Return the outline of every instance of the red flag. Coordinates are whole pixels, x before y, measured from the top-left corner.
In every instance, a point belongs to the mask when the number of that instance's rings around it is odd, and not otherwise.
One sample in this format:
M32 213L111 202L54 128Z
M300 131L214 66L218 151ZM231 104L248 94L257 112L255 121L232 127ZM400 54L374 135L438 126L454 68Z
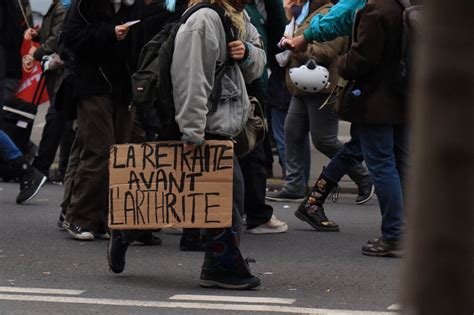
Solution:
M41 81L42 71L40 62L28 57L29 50L33 46L37 47L40 45L32 41L24 39L21 50L21 54L23 57L23 74L22 79L20 83L19 89L16 95L18 98L22 99L27 102L36 104L40 105L49 101L49 97L45 88L44 87L45 82L42 79Z

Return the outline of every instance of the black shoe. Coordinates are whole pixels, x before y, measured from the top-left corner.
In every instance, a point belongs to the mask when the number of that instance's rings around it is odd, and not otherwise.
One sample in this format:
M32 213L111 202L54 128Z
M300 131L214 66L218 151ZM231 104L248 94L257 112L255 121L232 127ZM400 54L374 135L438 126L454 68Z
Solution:
M129 243L124 241L122 232L117 230L111 230L111 235L108 247L107 254L109 266L110 270L115 273L122 273L125 267L125 257L127 249L128 249Z
M267 193L266 197L264 198L270 201L285 202L302 202L304 199L304 195L296 195L289 193L286 192L282 190L281 191L275 192L271 192Z
M370 184L363 186L359 186L358 191L358 195L355 202L360 205L365 203L371 200L374 194L375 190L375 188L373 184L371 182Z
M134 240L141 243L146 246L158 246L162 244L162 242L161 238L154 236L152 232L150 231L141 231L139 235L135 237L135 239Z
M98 230L95 234L94 232L94 237L101 240L110 240L110 235L109 230L106 224L105 223L100 225Z
M50 182L56 185L63 185L64 181L64 174L63 174L57 169L55 169L51 171L48 177L48 182Z
M381 257L385 257L400 258L402 254L400 243L400 241L390 241L383 238L377 238L379 239L369 240L362 248L362 254L369 256Z
M90 230L86 229L74 224L64 221L63 226L64 228L74 239L82 241L90 241L94 240L94 235Z
M199 286L207 288L218 288L236 290L246 290L255 288L260 286L260 279L256 277L249 273L243 274L243 275L228 271L221 267L216 267L209 270L202 269L201 276L199 282Z
M40 189L44 184L46 182L47 178L37 170L35 168L29 167L25 165L24 167L26 167L25 172L22 176L20 182L20 192L16 199L16 204L21 204L30 200L36 196Z
M306 222L312 226L315 230L323 232L339 232L339 227L336 223L329 220L325 214L323 207L317 206L315 213L309 213L306 208L306 202L303 202L295 212L295 216L299 219Z
M204 246L204 242L201 236L199 235L183 235L181 238L179 247L181 252L182 251L198 252L202 252L205 250Z

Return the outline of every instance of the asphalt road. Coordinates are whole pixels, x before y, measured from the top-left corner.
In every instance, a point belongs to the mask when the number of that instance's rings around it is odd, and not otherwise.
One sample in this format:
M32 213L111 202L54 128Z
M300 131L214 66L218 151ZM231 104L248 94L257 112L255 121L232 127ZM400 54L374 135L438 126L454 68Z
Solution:
M343 314L333 310L345 310L349 315L363 310L363 314L380 314L398 302L399 268L401 260L361 256L360 248L367 239L379 235L380 216L376 200L360 207L353 203L354 195L343 195L336 204L328 203L327 215L341 225L341 233L317 233L293 216L296 204L274 203L275 215L289 224L289 233L277 235L243 235L242 250L245 255L256 259L257 263L252 265L252 270L261 277L263 284L259 290L238 292L199 288L197 284L203 253L187 253L178 251L179 231L171 230L160 232L164 245L156 247L132 246L127 253L127 265L124 274L116 275L109 272L106 257L106 241L81 242L70 239L67 233L57 229L56 224L63 187L49 184L27 205L17 206L14 201L18 188L18 184L0 183L0 314L87 314L91 313L116 314L245 314L254 313ZM31 290L32 288L55 289L60 291ZM228 297L244 297L233 301Z

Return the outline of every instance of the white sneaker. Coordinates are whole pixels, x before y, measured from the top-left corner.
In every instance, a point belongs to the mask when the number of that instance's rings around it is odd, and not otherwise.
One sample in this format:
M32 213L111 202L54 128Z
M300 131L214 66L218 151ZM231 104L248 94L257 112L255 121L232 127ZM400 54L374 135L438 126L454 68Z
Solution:
M77 240L84 241L90 241L94 240L94 236L91 232L76 225L70 223L66 221L64 221L63 226L67 232L71 235L71 237Z
M288 229L288 225L284 222L278 219L273 215L271 219L266 223L258 226L252 229L249 229L245 232L252 234L270 234L283 233L287 231Z

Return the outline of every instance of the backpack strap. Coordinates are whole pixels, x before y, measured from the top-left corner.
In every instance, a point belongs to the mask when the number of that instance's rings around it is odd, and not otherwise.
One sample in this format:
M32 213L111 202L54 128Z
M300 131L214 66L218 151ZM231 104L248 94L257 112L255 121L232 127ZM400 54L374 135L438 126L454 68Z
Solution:
M402 6L405 10L406 9L410 7L413 6L413 5L410 0L398 0L398 1Z
M229 42L234 41L236 38L230 19L226 15L224 9L219 6L203 2L201 2L190 7L182 16L180 22L184 25L191 15L197 11L203 8L208 8L214 10L219 16L222 22L224 29L226 37L226 41Z
M190 16L197 11L203 8L208 8L214 10L219 16L222 22L225 33L226 43L236 40L235 33L230 20L226 15L224 9L219 6L202 2L189 8L183 15L180 20L182 24L186 23ZM225 72L228 66L232 65L234 61L227 58L225 62L221 64L217 65L216 70L214 85L209 98L208 105L209 113L216 113L218 105L222 92L222 86L221 82Z

